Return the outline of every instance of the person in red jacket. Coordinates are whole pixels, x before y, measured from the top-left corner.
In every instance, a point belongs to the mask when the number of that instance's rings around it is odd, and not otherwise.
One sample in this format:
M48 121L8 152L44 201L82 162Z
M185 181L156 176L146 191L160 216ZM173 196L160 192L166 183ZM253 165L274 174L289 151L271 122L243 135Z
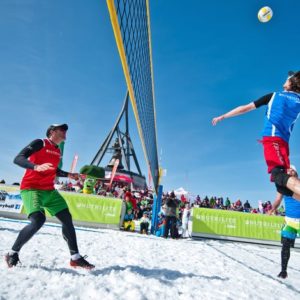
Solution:
M61 158L61 152L58 145L66 139L66 133L68 129L68 124L54 124L49 126L46 132L47 139L37 139L33 141L20 152L14 159L14 163L26 169L25 173L22 179L20 188L23 205L30 221L20 232L11 250L5 256L5 260L9 268L16 266L20 262L19 257L19 252L21 249L43 225L46 219L45 214L45 209L53 216L55 216L62 224L62 233L64 238L67 242L71 256L70 262L70 266L91 269L95 266L86 261L84 257L79 254L77 243L76 234L71 215L66 202L59 192L54 188L54 184L56 177L68 177L72 179L78 180L79 176L77 173L68 173L58 168Z
M137 203L136 199L133 194L132 194L130 190L127 190L125 194L125 197L123 198L127 199L125 198L129 198L129 200L132 204L133 210L136 210L137 208Z

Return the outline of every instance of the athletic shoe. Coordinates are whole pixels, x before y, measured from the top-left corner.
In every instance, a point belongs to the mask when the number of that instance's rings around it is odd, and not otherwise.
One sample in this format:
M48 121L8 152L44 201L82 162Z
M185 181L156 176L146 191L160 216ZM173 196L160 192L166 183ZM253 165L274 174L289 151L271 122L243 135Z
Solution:
M14 267L19 263L20 263L19 257L17 252L13 253L15 254L11 254L7 253L4 257L8 267L10 268Z
M284 279L288 277L288 275L286 271L282 271L278 274L278 278L279 277Z
M95 265L91 264L87 261L85 259L87 256L82 257L82 255L80 258L76 260L72 260L71 258L70 262L70 266L75 268L79 267L77 268L91 269L95 268Z

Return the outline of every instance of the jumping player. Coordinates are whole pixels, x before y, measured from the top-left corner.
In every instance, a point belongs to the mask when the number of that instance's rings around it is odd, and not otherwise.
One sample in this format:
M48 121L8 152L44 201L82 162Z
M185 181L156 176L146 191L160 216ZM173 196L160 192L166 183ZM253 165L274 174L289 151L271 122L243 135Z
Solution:
M266 95L255 101L245 105L239 106L228 112L220 116L213 118L212 124L215 125L226 118L230 118L242 114L246 113L267 104L262 142L264 149L264 156L268 167L268 171L271 175L271 179L275 184L278 192L287 196L291 196L300 201L300 180L287 174L287 169L290 169L289 152L289 139L295 123L300 114L300 71L296 72L289 72L289 76L283 86L284 91L271 93Z
M63 177L68 177L72 179L78 179L78 173L70 173L60 170L58 167L61 157L61 152L58 145L66 139L67 124L53 124L47 129L46 133L47 139L37 139L33 141L20 152L14 159L14 163L26 169L25 173L22 179L20 189L24 207L31 224L26 225L20 232L10 252L5 255L5 261L9 267L14 267L20 262L19 257L19 252L21 249L43 225L46 219L45 214L45 208L53 216L55 216L62 224L62 233L64 238L67 242L71 256L70 262L70 266L91 269L95 267L87 261L79 253L77 242L75 229L73 225L72 218L65 200L54 187L54 184L56 176Z

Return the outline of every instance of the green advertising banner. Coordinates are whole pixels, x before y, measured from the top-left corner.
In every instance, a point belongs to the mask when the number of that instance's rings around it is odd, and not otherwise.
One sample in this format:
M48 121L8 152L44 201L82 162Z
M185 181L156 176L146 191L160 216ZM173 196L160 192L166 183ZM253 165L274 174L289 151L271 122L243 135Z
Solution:
M199 208L194 208L193 212L192 233L203 233L211 235L218 235L242 238L275 241L280 241L280 232L284 221L284 217L239 212L222 210Z
M60 192L66 201L74 221L107 224L105 225L114 225L119 226L121 218L122 208L123 201L121 199L104 197L93 195L89 195L78 193L64 192ZM19 186L13 186L1 185L0 190L4 190L8 192L19 192ZM26 213L23 207L19 213L24 214ZM51 216L46 212L47 217Z
M122 200L114 198L108 198L91 195L69 193L61 192L68 205L73 220L76 221L107 224L112 225L119 225L121 216L122 206ZM46 216L50 218L50 214L46 211ZM21 212L25 214L24 207Z
M118 225L120 222L121 213L122 209L122 201L121 199L101 197L92 195L79 194L69 193L61 193L65 199L69 207L71 213L74 220L88 222L93 222L107 224L113 224Z

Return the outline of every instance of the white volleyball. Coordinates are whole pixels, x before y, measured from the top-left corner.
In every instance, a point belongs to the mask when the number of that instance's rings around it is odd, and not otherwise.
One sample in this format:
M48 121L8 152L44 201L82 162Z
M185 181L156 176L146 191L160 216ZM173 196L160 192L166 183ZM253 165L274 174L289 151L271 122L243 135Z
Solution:
M259 21L264 23L270 21L273 15L273 12L271 8L267 6L263 7L258 11L258 17Z

